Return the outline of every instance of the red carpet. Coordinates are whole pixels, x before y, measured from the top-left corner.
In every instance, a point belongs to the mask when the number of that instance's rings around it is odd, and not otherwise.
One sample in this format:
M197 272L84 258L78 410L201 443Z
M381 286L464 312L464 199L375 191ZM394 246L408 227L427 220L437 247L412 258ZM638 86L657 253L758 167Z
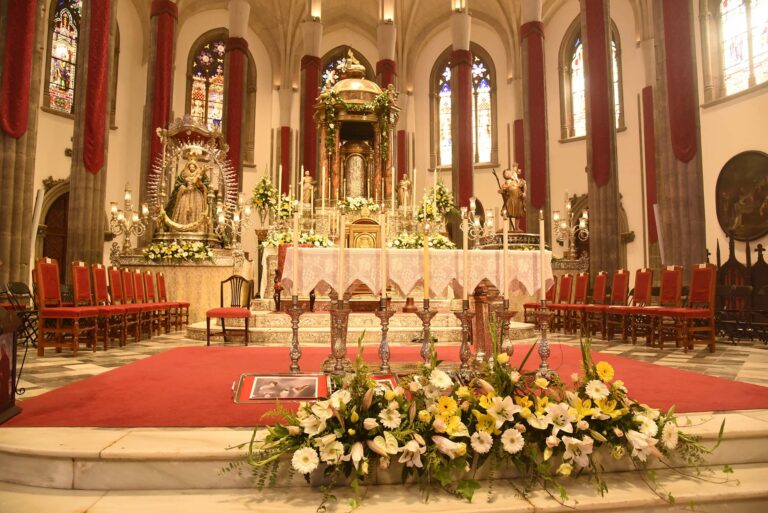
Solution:
M271 406L233 403L231 385L242 373L265 372L285 372L289 365L288 349L273 347L196 347L174 349L39 396L21 402L22 413L7 422L4 426L181 427L219 427L254 426ZM615 367L617 380L622 378L634 399L664 410L675 404L677 412L750 409L768 409L768 388L664 367L614 356L595 353L595 361L606 360ZM550 364L567 382L571 373L579 371L580 359L579 348L553 345ZM303 371L316 371L328 353L328 348L304 348L301 366ZM417 361L419 346L393 348L392 361ZM457 348L438 348L439 357L446 361L458 361ZM377 362L376 347L366 347L366 361ZM526 350L519 348L512 363L521 361ZM534 354L527 366L538 366L539 360Z

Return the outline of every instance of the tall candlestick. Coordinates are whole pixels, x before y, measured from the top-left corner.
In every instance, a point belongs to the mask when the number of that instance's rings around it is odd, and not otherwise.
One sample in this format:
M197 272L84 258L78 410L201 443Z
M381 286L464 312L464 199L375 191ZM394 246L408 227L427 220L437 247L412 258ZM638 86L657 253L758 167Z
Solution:
M298 253L299 231L299 214L295 212L293 222L293 251L292 266L293 264L292 273L292 295L298 296Z
M469 271L468 234L468 221L465 211L462 217L462 233L463 269L463 300L468 300L469 288ZM461 208L465 210L465 207Z
M346 246L345 233L345 214L342 212L339 217L339 231L340 235L339 254L339 269L338 273L339 279L339 288L338 295L340 299L343 299L345 288L345 250Z
M388 277L387 262L386 233L386 215L382 213L380 217L381 219L381 246L380 269L381 295L382 299L386 297Z
M430 266L429 243L429 225L425 225L424 242L423 267L423 277L424 299L429 299L430 295Z
M412 205L412 209L415 213L416 207L416 193L415 195L416 187L416 169L414 166L412 176L411 185L412 195L411 193Z
M324 212L325 209L326 191L326 168L325 163L322 167L321 184L322 189L321 196L321 206Z
M502 283L500 289L503 298L508 298L507 291L507 275L508 253L508 222L506 218L502 219L503 227L502 233L503 237L502 272Z
M540 237L539 241L540 261L540 300L544 302L546 298L545 281L545 272L544 268L545 264L545 230L543 210L540 210L539 215L539 233Z
M396 185L395 168L396 167L392 166L391 171L391 208L393 212L394 212L396 208L395 189Z
M435 188L437 187L438 179L438 168L434 168L433 171L433 188Z

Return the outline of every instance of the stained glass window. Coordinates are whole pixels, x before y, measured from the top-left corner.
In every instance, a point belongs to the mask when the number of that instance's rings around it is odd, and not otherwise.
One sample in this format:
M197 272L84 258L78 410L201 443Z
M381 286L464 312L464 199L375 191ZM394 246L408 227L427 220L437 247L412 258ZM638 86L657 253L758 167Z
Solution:
M738 92L768 80L768 0L721 0L720 5L720 31L721 37L723 82L726 95Z
M48 107L54 110L70 114L74 112L74 101L75 75L82 4L82 0L58 0L54 5L53 20L50 44L50 53L48 93Z
M218 39L202 45L196 53L192 67L192 84L190 98L190 115L201 123L207 125L209 129L220 128L223 115L224 93L224 60L226 47L223 40Z
M492 96L493 82L489 66L478 56L474 54L472 68L472 124L474 159L474 163L490 162L492 158L493 137L492 110ZM450 63L446 63L437 79L438 157L438 166L450 166L452 162L451 85L451 70Z

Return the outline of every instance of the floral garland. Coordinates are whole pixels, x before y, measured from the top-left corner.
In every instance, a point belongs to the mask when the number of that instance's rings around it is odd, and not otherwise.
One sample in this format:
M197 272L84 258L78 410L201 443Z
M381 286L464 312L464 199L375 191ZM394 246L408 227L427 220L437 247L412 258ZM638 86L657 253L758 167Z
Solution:
M344 200L339 200L337 205L339 209L346 213L360 211L367 208L371 212L379 212L380 206L374 201L365 197L356 196L358 197L348 197Z
M152 262L190 262L213 261L214 255L212 249L203 243L198 241L194 242L184 241L179 242L175 240L171 242L154 242L142 250L145 260Z
M252 204L257 208L261 210L274 210L278 204L278 192L268 177L263 176L253 189Z
M595 482L600 495L608 491L596 453L602 449L617 460L627 460L643 470L651 457L666 463L675 456L696 467L704 462L703 456L713 450L703 447L698 439L679 430L673 411L661 412L631 399L623 382L615 378L613 367L606 361L592 362L588 340L582 343L583 374L571 376L573 387L566 387L557 377L550 381L522 368L536 345L530 347L519 368L510 367L508 353L499 353L497 336L493 341L493 358L479 377L463 380L440 369L433 346L430 361L416 374L403 378L395 389L388 389L375 382L362 359L362 336L353 373L333 380L336 389L327 399L301 404L295 413L281 409L272 413L284 421L262 431L254 431L245 462L254 468L260 486L270 486L281 460L290 459L292 470L309 479L311 473L322 468L328 481L319 510L325 510L327 501L334 500L332 485L346 477L355 496L351 503L354 508L360 501L360 485L368 481L372 467L386 468L395 462L402 465L402 479L418 481L426 500L432 488L439 487L458 497L470 500L480 485L474 477L478 468L488 465L491 479L499 469L514 468L525 484L519 491L523 496L538 486L564 501L568 498L566 490L555 477L587 474ZM672 502L674 498L649 482L657 495ZM491 325L491 334L499 327Z
M347 112L354 113L375 113L377 114L381 137L381 154L386 155L389 150L389 126L391 122L392 110L392 99L388 91L384 91L369 102L358 104L349 104L335 91L331 90L327 90L321 96L325 112L326 134L326 146L331 152L335 146L335 133L337 129L337 115L336 106L341 105Z
M423 236L420 234L414 234L406 232L402 232L395 237L387 242L387 247L395 249L418 249L423 248ZM435 249L455 249L456 245L452 241L442 234L430 234L428 243L429 247Z
M317 233L313 230L300 232L299 240L299 244L311 244L317 247L333 247L333 242L325 235ZM286 229L286 231L270 233L267 238L260 243L264 247L276 247L282 244L293 242L293 236L292 231Z

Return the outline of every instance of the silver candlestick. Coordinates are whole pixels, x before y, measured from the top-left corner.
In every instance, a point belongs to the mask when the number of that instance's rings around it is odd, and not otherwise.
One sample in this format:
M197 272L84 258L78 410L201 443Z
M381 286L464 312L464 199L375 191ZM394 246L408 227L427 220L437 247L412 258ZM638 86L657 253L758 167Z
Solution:
M469 363L472 355L470 349L472 333L472 321L476 313L469 310L469 300L462 300L462 307L461 311L453 313L460 319L462 331L462 338L459 355L461 363L459 371L462 376L468 378L471 370Z
M389 320L395 313L395 311L388 309L388 300L384 297L380 298L379 308L374 314L380 319L381 327L381 338L378 355L381 361L379 369L379 372L383 374L388 374L392 371L389 364L390 354L388 339Z
M541 362L539 368L536 373L537 377L543 377L546 379L551 380L556 373L551 369L550 369L547 361L550 355L550 349L547 337L547 331L550 314L546 304L546 300L541 300L541 307L537 313L537 317L539 321L540 330L541 334L538 343L538 352Z
M292 332L292 336L289 355L291 360L290 371L293 373L300 373L299 361L302 355L302 351L299 342L299 318L304 312L303 308L299 306L298 295L292 295L291 305L288 310L288 313L291 319Z
M511 357L513 350L511 342L509 339L509 331L510 321L518 312L509 310L509 300L505 298L502 303L502 308L496 311L495 314L501 318L502 322L498 340L499 340L499 346L498 348L499 352L504 351Z
M422 345L420 355L426 364L430 356L431 329L430 331L432 317L433 318L437 314L437 310L429 310L430 302L426 297L423 301L423 310L416 311L416 315L421 319L423 328L422 333Z
M351 362L346 356L347 351L346 346L346 342L348 330L348 320L351 310L349 304L350 295L346 292L342 298L337 299L335 307L331 309L332 340L333 374L342 375L347 371L351 369Z

